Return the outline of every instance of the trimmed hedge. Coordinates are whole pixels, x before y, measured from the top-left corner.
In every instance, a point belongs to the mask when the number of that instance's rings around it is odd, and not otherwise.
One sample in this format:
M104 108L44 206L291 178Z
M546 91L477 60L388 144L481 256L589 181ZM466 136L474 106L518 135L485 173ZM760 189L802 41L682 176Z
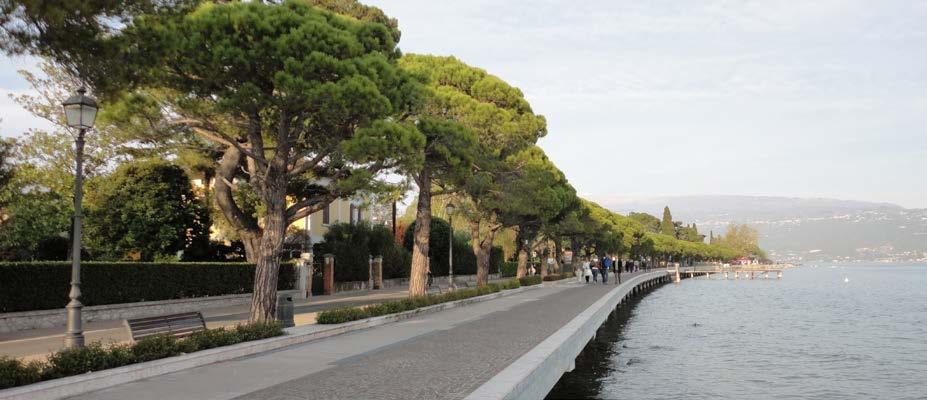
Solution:
M322 260L324 254L330 253L335 256L334 281L338 282L365 281L369 279L369 257L383 256L383 278L388 279L404 277L408 277L411 263L411 253L395 243L390 229L384 226L363 221L355 224L343 223L331 225L324 237L324 241L313 245L317 260Z
M500 263L500 277L514 277L517 273L517 262L508 261L504 261Z
M87 306L187 298L250 293L253 287L254 265L243 263L153 263L131 262L83 262L81 270L82 303ZM67 262L0 262L0 313L63 308L68 302L72 266ZM292 264L282 263L279 276L278 290L289 290L295 287L297 277Z
M204 330L180 340L168 335L161 335L143 339L133 344L114 345L105 347L97 341L81 348L65 349L51 355L46 362L34 361L28 363L0 356L0 389L108 369L136 363L155 360L191 352L283 335L282 326L277 322L240 325L232 329L221 328Z
M529 286L541 284L542 282L540 275L534 275L532 276L528 276L520 278L518 280L521 286Z
M360 307L338 308L324 311L318 314L316 322L320 324L336 324L407 311L442 303L474 297L520 287L519 281L514 279L498 283L490 283L483 287L459 289L441 294L435 294L405 299Z

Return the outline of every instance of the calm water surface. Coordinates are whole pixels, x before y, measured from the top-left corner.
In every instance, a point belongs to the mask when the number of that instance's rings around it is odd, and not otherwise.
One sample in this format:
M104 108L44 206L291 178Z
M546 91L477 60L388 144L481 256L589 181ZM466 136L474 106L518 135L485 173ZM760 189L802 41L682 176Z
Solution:
M606 323L577 360L577 368L562 378L547 398L662 399L927 399L927 266L808 266L786 271L782 280L722 280L686 279L679 285L665 285L622 309Z

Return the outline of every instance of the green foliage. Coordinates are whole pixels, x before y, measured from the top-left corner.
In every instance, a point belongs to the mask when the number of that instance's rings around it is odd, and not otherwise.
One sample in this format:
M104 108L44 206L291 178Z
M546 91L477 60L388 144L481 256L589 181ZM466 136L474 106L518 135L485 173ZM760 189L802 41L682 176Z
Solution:
M515 277L517 270L517 262L503 261L500 268L500 277Z
M698 242L696 243L704 242L705 235L699 234L699 233L695 224L692 224L687 226L683 226L677 229L677 238L687 241L692 242Z
M88 262L82 264L82 301L86 306L248 293L253 288L254 266L246 263L114 263ZM7 312L62 308L67 304L71 271L70 262L8 262L0 264L0 313ZM295 268L288 264L282 264L277 290L287 290L295 288Z
M670 210L667 205L663 212L663 217L660 226L660 233L669 236L676 237L676 231Z
M79 348L70 348L59 351L49 356L47 364L43 370L42 375L43 380L53 379L117 367L138 361L148 361L139 358L133 349L131 358L123 347L118 347L114 357L109 349L103 347L101 343L95 342Z
M362 4L354 0L310 0L314 6L357 19L361 21L378 23L387 27L394 41L399 42L401 36L398 26L398 21L385 15L380 9Z
M519 288L519 280L510 280L499 283L491 283L479 288L469 288L459 289L441 294L433 294L360 307L351 307L326 310L318 314L316 322L320 324L337 324L384 315L397 313L447 302L461 300L506 290ZM538 282L533 284L541 283L538 277Z
M266 321L264 322L255 322L247 324L237 325L235 331L241 341L247 341L258 340L271 337L280 336L284 334L283 327L278 321Z
M0 390L11 387L25 385L37 382L42 379L42 370L43 366L41 362L36 361L28 362L24 362L17 359L13 359L3 356L0 359Z
M12 179L13 175L13 167L11 161L12 151L15 143L9 139L0 139L0 192L4 191L7 186ZM0 203L0 207L2 207L4 203Z
M86 221L86 248L94 258L104 260L139 259L147 262L164 256L174 256L177 252L188 248L196 238L208 236L208 228L204 223L206 212L201 202L197 200L192 190L190 180L181 167L161 161L153 160L133 162L121 165L113 175L98 180L94 190L89 196L92 207L88 209Z
M661 226L661 220L654 216L647 213L639 212L633 212L627 217L641 224L646 231L652 233L659 233Z
M766 261L766 255L758 244L759 233L756 229L746 224L742 224L732 223L728 228L724 236L716 239L719 245L732 250L739 256L752 257L754 256L762 260Z
M542 279L540 275L535 275L531 276L528 276L520 278L518 280L521 286L528 286L537 285L542 283Z
M133 344L131 351L133 355L138 362L143 362L179 355L182 349L177 340L172 336L168 334L163 334L145 338Z
M431 226L429 238L429 257L432 276L448 276L448 259L450 226L446 220L434 216L431 221ZM468 235L455 233L453 253L455 275L476 274L476 258L469 243ZM405 231L403 239L403 248L410 252L413 247L415 223L413 222Z
M314 252L318 255L331 254L335 255L335 280L340 282L369 280L369 257L383 256L383 271L385 279L401 277L407 277L411 260L411 256L407 250L395 244L390 229L381 225L374 225L364 221L354 224L343 223L331 225L324 237L324 242L316 244Z
M279 322L273 321L239 325L232 329L222 328L202 330L180 340L166 334L149 337L131 344L104 346L97 341L80 348L71 348L52 353L46 362L36 361L25 363L18 360L0 357L0 389L30 384L44 380L54 379L108 369L136 363L156 360L187 353L256 340L279 336L285 334Z
M22 184L17 180L0 193L0 203L8 204L1 210L6 215L5 219L0 219L0 259L11 260L25 260L47 258L63 255L61 249L66 252L67 244L65 241L63 248L46 248L48 244L57 243L62 244L59 238L67 236L70 229L70 217L72 208L69 200L45 188Z

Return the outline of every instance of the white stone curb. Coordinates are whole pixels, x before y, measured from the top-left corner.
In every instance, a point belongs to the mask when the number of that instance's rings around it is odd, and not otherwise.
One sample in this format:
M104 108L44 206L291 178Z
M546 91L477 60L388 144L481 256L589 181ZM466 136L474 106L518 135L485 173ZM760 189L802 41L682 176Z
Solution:
M590 340L595 337L596 332L620 302L628 296L634 288L667 274L662 271L647 273L633 277L615 288L546 339L518 359L466 397L466 400L529 399L544 399L549 392L564 373L573 369L575 364L575 359Z
M224 361L274 350L289 346L308 342L346 333L370 328L427 314L511 295L543 286L543 284L507 290L476 297L438 304L404 312L339 324L327 325L312 324L285 329L287 335L201 351L193 353L74 376L46 381L24 386L0 390L0 400L33 400L58 399L95 391L139 380Z

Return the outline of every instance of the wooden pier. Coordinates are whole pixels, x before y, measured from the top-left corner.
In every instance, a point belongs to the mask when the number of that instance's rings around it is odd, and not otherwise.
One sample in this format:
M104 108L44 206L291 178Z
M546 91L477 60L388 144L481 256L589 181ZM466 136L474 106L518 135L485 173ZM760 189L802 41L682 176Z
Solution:
M723 276L724 280L732 279L736 280L745 279L754 279L758 278L767 279L771 279L771 275L778 279L782 279L784 266L778 265L744 265L742 266L730 266L726 267L718 266L704 266L668 268L668 271L675 273L675 282L679 282L682 278L694 278L703 277L706 279L712 279L712 275L716 275Z

